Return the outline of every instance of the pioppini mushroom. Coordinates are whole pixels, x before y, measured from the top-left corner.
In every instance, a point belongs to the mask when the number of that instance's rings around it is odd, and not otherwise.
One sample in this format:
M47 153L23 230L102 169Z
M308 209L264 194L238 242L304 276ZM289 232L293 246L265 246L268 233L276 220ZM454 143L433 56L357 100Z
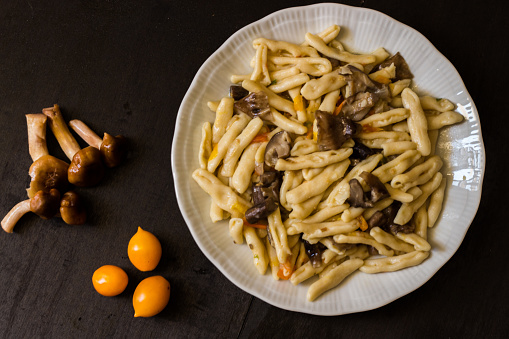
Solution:
M30 186L27 190L28 197L33 198L38 191L42 190L48 193L53 187L63 192L69 186L67 173L69 164L55 157L49 155L46 143L46 131L47 117L43 114L39 113L37 114L26 114L28 136L29 150L33 162L29 169L29 174L31 178Z
M83 187L96 185L100 182L104 175L104 166L101 159L101 154L99 150L91 146L81 149L77 142L70 132L60 111L59 107L56 103L53 107L43 109L43 113L48 117L48 123L52 131L65 154L71 161L68 170L68 181L77 186Z
M81 225L85 223L86 219L86 211L83 203L80 197L76 192L72 191L67 191L63 196L61 200L59 205L60 215L65 222L70 225Z
M60 194L58 190L53 188L48 192L41 190L36 193L33 197L20 202L13 207L1 221L1 225L5 232L12 233L13 230L16 224L23 215L29 212L32 212L44 219L50 219L58 213L60 205Z
M127 140L124 136L120 135L113 136L105 132L102 139L91 129L86 124L80 120L74 119L69 122L69 124L74 131L88 144L93 147L100 150L102 158L106 166L111 168L119 165L126 159L128 150L127 144Z

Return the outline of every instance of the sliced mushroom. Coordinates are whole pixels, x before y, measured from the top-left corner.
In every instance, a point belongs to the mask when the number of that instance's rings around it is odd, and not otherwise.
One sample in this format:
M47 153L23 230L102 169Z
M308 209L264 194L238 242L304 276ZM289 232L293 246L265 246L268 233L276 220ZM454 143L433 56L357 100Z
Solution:
M252 118L259 117L264 120L271 121L272 117L267 94L263 92L253 92L234 103L234 109L237 114L244 113L248 115Z
M98 169L104 166L101 159L100 152L91 146L80 150L80 146L70 132L60 111L59 106L55 104L53 107L43 109L43 113L47 116L49 125L52 131L64 152L71 161L69 168L68 177L69 182L78 186L89 186L98 184L104 175L104 170Z
M359 176L363 179L370 188L370 200L374 203L385 198L390 197L390 195L385 186L379 179L378 177L364 170Z
M245 214L245 217L248 222L252 224L256 224L261 220L265 219L273 212L277 209L279 205L273 197L269 197L262 202L248 209Z
M323 252L328 248L326 246L319 242L315 244L311 244L307 241L305 240L301 240L303 241L306 253L312 265L312 266L316 268L321 266L323 262L322 261L322 256Z
M344 76L347 83L345 95L345 103L342 108L341 113L354 121L358 121L364 118L371 108L377 105L381 105L380 100L387 101L391 99L390 91L388 85L382 84L370 79L368 75L351 65L341 67L341 72Z
M240 100L248 95L249 95L249 91L243 88L242 86L238 85L231 85L230 88L230 97L234 99L236 101Z
M266 165L271 168L274 168L276 164L278 159L283 159L289 157L292 145L292 139L290 133L286 131L280 131L272 136L266 147L264 157Z
M67 224L72 225L83 225L86 221L86 210L82 201L80 197L76 192L72 191L67 191L63 196L60 202L60 214L62 218Z
M44 219L48 219L56 215L59 209L60 203L60 192L56 189L52 189L48 192L44 191L38 191L33 198L24 200L15 205L6 215L1 222L1 225L5 232L12 233L13 230L16 224L22 216L29 212L32 212Z
M324 111L316 110L315 117L317 125L317 143L320 151L322 151L339 149L342 145L354 135L357 129L355 123L342 115L337 116Z
M350 189L350 195L348 199L348 203L353 207L369 208L373 206L373 202L369 200L364 191L362 186L358 180L354 178L349 181Z
M374 69L373 68L372 73L389 66L394 63L396 70L396 76L394 80L411 79L414 77L410 70L409 66L399 52L397 53L380 64Z
M105 132L102 139L91 129L86 124L80 120L74 119L69 122L70 127L88 144L100 150L102 159L106 166L111 168L120 165L127 157L128 150L127 143L127 139L121 135L113 136Z

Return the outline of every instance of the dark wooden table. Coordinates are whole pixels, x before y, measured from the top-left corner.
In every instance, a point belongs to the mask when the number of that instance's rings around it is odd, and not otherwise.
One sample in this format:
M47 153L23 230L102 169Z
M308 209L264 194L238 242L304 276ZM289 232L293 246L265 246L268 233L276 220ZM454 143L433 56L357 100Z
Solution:
M474 338L501 337L509 335L509 275L506 265L509 259L507 205L507 130L509 123L507 108L507 85L509 60L507 2L451 1L344 1L345 4L376 9L420 31L453 63L461 75L479 111L487 155L487 165L480 207L462 245L450 261L421 288L379 309L335 317L320 317L278 309L242 291L223 276L201 252L188 230L177 206L172 177L170 155L175 120L180 103L198 68L228 37L242 27L279 9L313 3L306 1L167 1L92 0L1 1L0 8L0 213L3 217L15 203L25 198L30 160L28 152L25 114L38 112L58 102L66 119L82 119L97 131L127 135L132 151L125 165L108 171L101 186L79 190L87 203L90 217L84 226L68 226L58 219L44 221L32 214L22 217L13 234L0 233L0 338L37 337L142 337L201 338L270 337L417 338ZM137 283L151 274L138 272L127 259L127 243L139 225L157 235L163 246L163 259L153 274L162 274L172 283L172 293L169 306L154 318L133 318L131 297ZM130 278L127 290L118 297L108 298L98 295L92 287L91 276L95 269L104 264L117 265L125 269ZM53 136L48 132L49 149L54 156L66 159Z

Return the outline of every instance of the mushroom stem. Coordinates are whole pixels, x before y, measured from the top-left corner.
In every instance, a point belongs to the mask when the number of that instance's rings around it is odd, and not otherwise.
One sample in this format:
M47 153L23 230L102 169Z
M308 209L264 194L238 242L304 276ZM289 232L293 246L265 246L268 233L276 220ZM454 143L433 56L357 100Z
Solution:
M73 157L80 149L80 147L76 140L72 135L69 130L60 111L59 107L56 103L53 107L43 109L42 112L49 118L48 123L51 129L62 149L68 158L72 161Z
M31 157L34 162L41 157L49 154L46 141L46 128L47 116L41 113L35 114L26 114L28 136L29 152Z
M82 121L75 119L69 122L70 127L88 144L98 149L100 149L103 139L102 139Z
M12 233L14 227L21 217L25 214L31 211L30 206L30 202L31 198L26 200L22 201L15 205L6 215L1 222L1 225L5 232Z

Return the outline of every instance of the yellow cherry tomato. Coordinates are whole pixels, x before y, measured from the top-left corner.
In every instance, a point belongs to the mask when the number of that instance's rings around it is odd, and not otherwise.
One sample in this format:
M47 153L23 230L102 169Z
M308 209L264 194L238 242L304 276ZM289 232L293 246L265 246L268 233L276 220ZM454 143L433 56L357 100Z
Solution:
M128 256L132 264L138 269L145 272L154 270L160 261L162 250L160 242L153 234L138 227L138 231L130 240L128 246Z
M153 276L145 279L140 282L135 290L133 297L134 317L151 317L161 312L167 306L170 296L170 284L163 276Z
M92 279L93 285L97 292L102 295L110 297L115 296L120 294L124 291L127 286L128 282L128 277L125 271L119 267L112 265L104 265L96 270L93 275Z

